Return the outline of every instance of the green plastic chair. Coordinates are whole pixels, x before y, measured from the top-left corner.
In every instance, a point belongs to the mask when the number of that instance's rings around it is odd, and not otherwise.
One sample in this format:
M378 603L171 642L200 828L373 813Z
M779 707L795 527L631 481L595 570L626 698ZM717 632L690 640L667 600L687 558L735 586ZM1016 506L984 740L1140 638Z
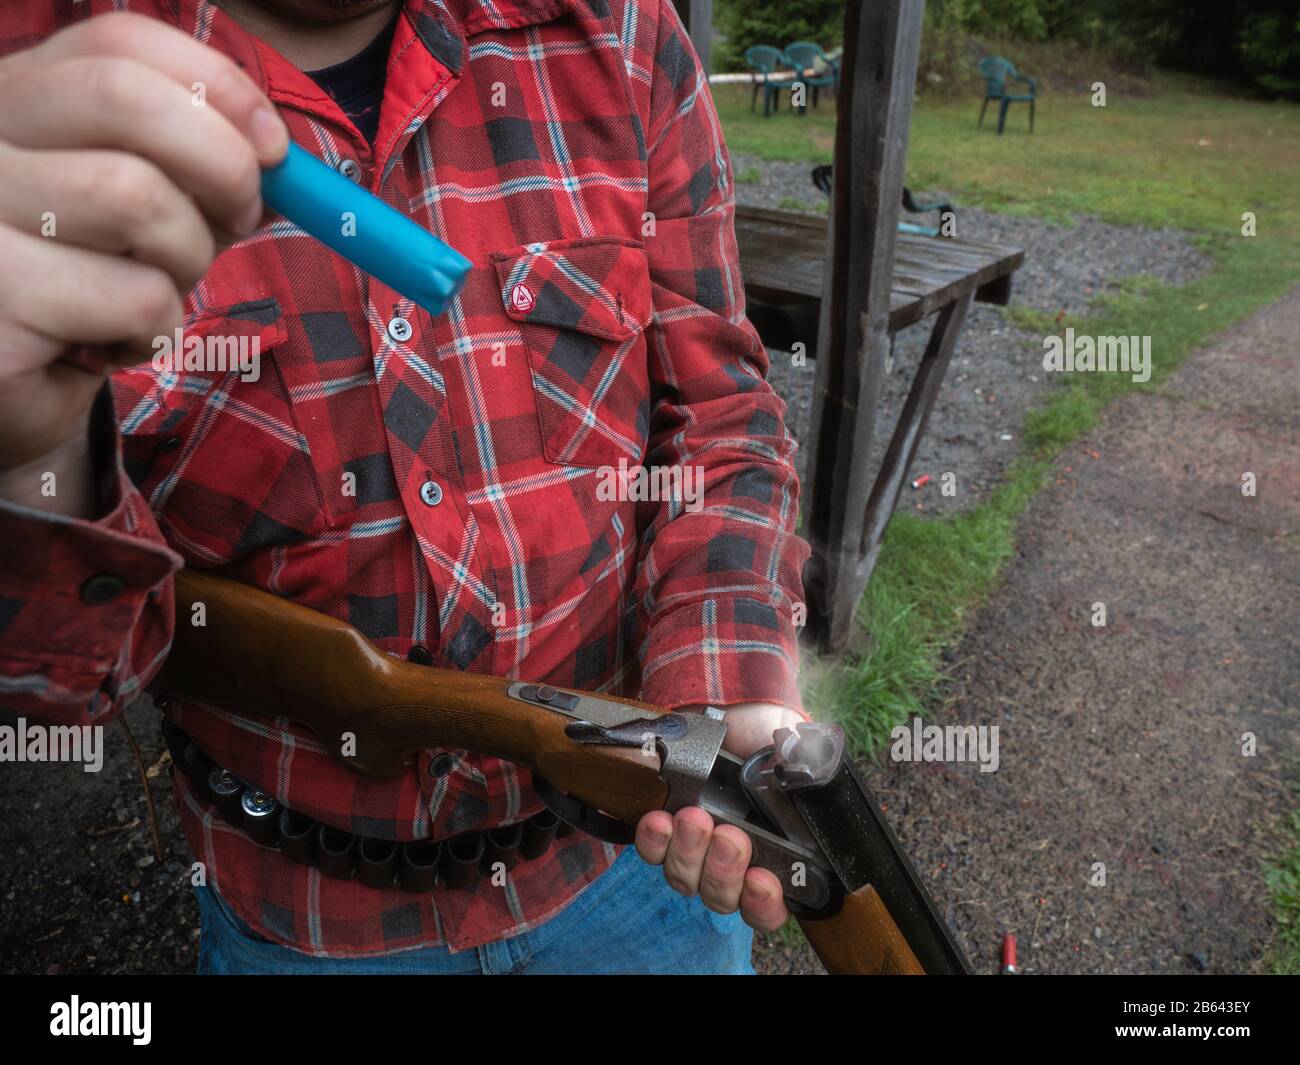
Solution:
M801 82L812 91L813 107L817 107L820 87L830 87L833 94L837 93L839 80L839 62L831 57L816 43L808 41L796 41L786 46L782 55L782 62L794 73L793 82ZM805 103L800 110L801 115L807 112L806 96ZM803 73L810 69L814 71L810 76Z
M922 202L916 201L910 189L904 186L902 194L902 207L911 213L927 213L936 210L940 216L940 222L945 213L957 214L955 208L950 202L941 200ZM823 164L814 167L811 172L812 183L829 198L832 194L833 169L831 165ZM933 237L941 236L941 226L926 226L900 221L897 226L898 231Z
M758 93L761 87L764 93L764 116L767 117L779 107L779 95L782 87L790 84L783 80L773 80L778 75L783 59L783 54L780 49L766 45L755 45L745 50L744 57L747 65L752 68L753 93L751 99L751 112L755 111Z
M999 56L987 56L979 62L979 72L985 80L986 90L977 125L982 128L986 108L991 100L1000 101L1000 106L997 132L1000 136L1004 131L1007 111L1011 102L1029 102L1029 132L1034 132L1034 107L1036 92L1036 82L1034 78L1018 73L1011 62ZM1008 94L1006 84L1009 79L1027 84L1028 94Z

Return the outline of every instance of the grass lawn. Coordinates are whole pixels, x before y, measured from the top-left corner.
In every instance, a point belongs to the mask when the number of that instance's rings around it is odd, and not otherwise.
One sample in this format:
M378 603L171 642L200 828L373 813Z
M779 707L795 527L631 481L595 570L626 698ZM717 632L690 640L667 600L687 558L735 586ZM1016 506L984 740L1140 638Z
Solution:
M1267 872L1267 879L1273 898L1278 932L1268 960L1271 970L1277 975L1300 975L1300 814L1294 814L1287 825L1294 843Z
M951 519L923 519L901 511L894 517L858 617L874 639L863 659L805 661L803 691L820 719L839 722L861 754L878 749L896 724L935 706L942 690L941 649L954 642L1013 551L1018 515L1046 476L1050 460L1066 444L1091 428L1109 400L1131 389L1161 389L1164 378L1193 350L1236 321L1275 300L1300 279L1300 107L1194 92L1180 81L1163 81L1154 96L1127 99L1111 95L1106 108L1093 108L1088 94L1040 98L1034 135L1027 134L1027 111L1014 104L1001 138L988 118L982 131L974 126L980 102L919 101L914 111L906 181L919 195L942 190L961 204L1069 223L1081 212L1118 224L1180 228L1191 232L1216 265L1209 274L1179 288L1137 278L1095 303L1086 318L1058 324L1025 308L1007 308L1008 317L1033 333L1057 333L1067 324L1089 335L1152 335L1155 352L1152 381L1135 386L1127 375L1077 375L1026 420L1025 447L1004 485L983 506ZM715 95L731 152L812 164L831 161L834 133L833 107L801 118L784 111L767 120L749 113L747 86L716 86ZM1300 841L1270 875L1282 931L1274 968L1300 972ZM1243 236L1243 212L1254 212L1257 236Z
M1296 175L1300 170L1300 107L1284 104L1267 104L1191 91L1171 80L1155 96L1126 99L1112 95L1105 108L1094 108L1084 93L1073 99L1053 94L1038 100L1035 134L1027 134L1027 111L1013 104L1004 136L997 137L987 117L982 131L974 126L980 102L919 100L914 109L906 181L919 193L939 189L952 193L960 203L1067 222L1076 213L1090 213L1115 223L1175 227L1207 233L1239 234L1243 210L1258 212L1261 236L1294 233L1300 222ZM834 107L829 103L801 118L784 111L768 119L750 113L746 85L718 85L713 90L731 151L773 160L831 162L834 139Z

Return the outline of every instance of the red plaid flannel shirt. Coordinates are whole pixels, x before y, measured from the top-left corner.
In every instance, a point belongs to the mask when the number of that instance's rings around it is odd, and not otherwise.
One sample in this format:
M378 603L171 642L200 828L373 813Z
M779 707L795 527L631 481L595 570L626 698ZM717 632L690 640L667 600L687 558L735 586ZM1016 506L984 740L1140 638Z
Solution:
M238 61L277 103L294 139L460 250L475 264L462 294L437 320L279 218L222 255L188 299L186 336L257 337L262 355L260 380L204 371L159 372L146 363L112 379L121 454L100 521L60 520L0 503L0 694L6 707L49 722L102 723L146 686L167 653L172 630L170 576L179 563L213 569L351 622L386 652L463 670L636 695L666 707L765 700L798 708L794 611L806 546L792 534L798 493L781 403L766 382L767 354L746 319L734 236L731 170L705 77L668 0L406 0L392 46L377 138L372 148L313 81L210 4L193 0L22 0L6 10L0 52L25 48L70 21L121 7L166 19ZM506 886L416 896L330 879L257 846L177 784L187 841L233 910L264 936L314 954L363 955L444 942L459 950L521 932L553 915L612 862L616 849L577 834L513 871ZM220 764L316 819L360 834L397 840L437 838L525 819L540 809L525 768L463 750L425 751L399 780L370 781L341 768L303 727L175 702L168 712ZM703 506L601 499L596 468L619 464L702 469ZM91 575L118 575L126 589L109 603L87 604L78 592Z

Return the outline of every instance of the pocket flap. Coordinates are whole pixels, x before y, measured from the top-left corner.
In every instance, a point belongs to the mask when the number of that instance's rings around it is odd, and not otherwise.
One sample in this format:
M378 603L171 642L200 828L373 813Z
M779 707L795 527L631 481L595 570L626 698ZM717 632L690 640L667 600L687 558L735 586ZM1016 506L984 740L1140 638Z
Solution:
M211 392L230 376L239 374L245 361L251 356L261 377L261 357L287 339L287 328L279 302L272 297L200 312L186 323L177 336L157 338L152 359L120 371L114 376L139 398L122 416L122 431L129 436L169 433L206 401Z
M257 351L265 351L283 342L287 337L287 329L278 300L272 296L200 313L185 326L183 331L185 335L242 337L257 338Z
M641 243L620 238L602 237L534 243L512 251L492 253L491 258L497 273L505 313L515 321L575 330L619 342L644 328L650 317L650 288L646 255Z

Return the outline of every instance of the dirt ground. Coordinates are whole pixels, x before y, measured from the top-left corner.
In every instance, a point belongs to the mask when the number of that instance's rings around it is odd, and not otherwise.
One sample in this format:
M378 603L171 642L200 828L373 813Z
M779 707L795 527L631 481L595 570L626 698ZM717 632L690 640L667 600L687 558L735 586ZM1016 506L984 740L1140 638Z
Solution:
M105 730L105 760L98 774L70 764L8 764L0 772L0 803L7 815L0 823L0 913L0 972L28 974L87 973L192 973L197 959L198 912L189 883L190 859L171 800L169 775L162 771L151 780L165 850L163 863L154 856L143 789L123 728L116 723ZM150 698L138 699L125 714L148 765L156 762L164 747Z
M996 972L1001 933L1014 932L1024 973L1229 973L1258 971L1272 923L1259 865L1277 850L1276 821L1293 807L1300 730L1300 298L1300 288L1193 356L1158 395L1132 396L1117 402L1096 432L1059 458L1054 483L1030 502L1004 582L951 654L952 702L936 723L1000 726L1001 766L984 775L974 765L896 764L880 758L867 776L978 972ZM809 952L771 945L759 954L765 972L819 971ZM1256 474L1257 496L1242 496L1242 474ZM1090 623L1095 602L1106 603L1106 627ZM1105 864L1105 886L1093 886L1095 862ZM1243 755L1246 734L1255 736L1255 755Z

